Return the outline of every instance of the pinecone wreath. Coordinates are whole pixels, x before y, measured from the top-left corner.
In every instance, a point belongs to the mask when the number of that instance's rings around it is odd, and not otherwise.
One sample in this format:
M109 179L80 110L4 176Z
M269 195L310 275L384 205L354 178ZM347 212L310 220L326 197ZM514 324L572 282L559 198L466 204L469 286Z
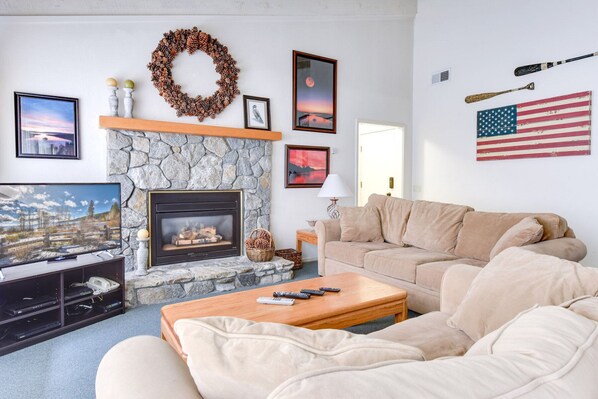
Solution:
M153 52L151 62L147 65L152 74L151 81L168 104L177 111L177 116L196 116L200 122L209 116L213 118L227 107L240 92L237 85L238 75L240 71L236 66L236 62L228 52L228 48L205 32L200 31L196 26L191 29L182 29L166 32ZM216 82L219 87L215 93L208 97L204 98L200 95L193 97L182 91L180 86L174 82L171 70L173 61L177 55L185 50L192 54L199 50L210 56L213 60L216 72L222 77Z

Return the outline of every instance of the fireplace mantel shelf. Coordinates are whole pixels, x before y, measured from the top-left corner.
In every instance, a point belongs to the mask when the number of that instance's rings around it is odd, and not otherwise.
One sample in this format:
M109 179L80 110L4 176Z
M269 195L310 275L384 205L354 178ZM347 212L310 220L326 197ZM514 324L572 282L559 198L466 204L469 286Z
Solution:
M100 128L107 129L127 130L153 132L155 132L209 136L264 140L277 141L282 139L282 132L215 126L190 124L186 123L172 122L108 116L100 116L99 121Z

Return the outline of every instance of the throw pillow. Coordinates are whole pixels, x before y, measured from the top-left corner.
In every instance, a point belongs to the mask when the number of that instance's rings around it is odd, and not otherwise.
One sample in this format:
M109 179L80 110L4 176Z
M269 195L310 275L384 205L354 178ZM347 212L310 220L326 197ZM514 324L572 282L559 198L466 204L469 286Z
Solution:
M303 372L337 366L360 366L390 360L402 359L423 360L423 353L418 349L410 346L360 335L341 330L312 330L276 323L256 322L230 317L208 317L196 319L182 319L175 322L174 328L180 340L183 352L187 354L187 365L202 396L206 399L232 397L250 399L263 399L278 385L289 378Z
M374 207L339 207L340 213L341 241L368 242L384 242L382 235L380 217L378 210Z
M539 254L519 248L509 248L498 255L485 266L472 282L463 300L453 315L447 322L449 326L462 330L474 341L497 329L523 310L535 305L557 305L571 299L585 295L598 295L598 269L586 267L574 262L547 255Z
M495 244L490 253L490 260L507 248L512 247L519 247L535 243L540 241L544 232L543 226L535 219L531 217L526 217L507 230Z

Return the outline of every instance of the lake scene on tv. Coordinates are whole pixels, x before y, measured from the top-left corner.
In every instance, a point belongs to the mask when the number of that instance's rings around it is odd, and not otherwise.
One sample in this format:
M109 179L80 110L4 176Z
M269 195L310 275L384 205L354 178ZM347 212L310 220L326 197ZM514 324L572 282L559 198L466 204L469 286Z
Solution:
M0 185L0 268L15 265L59 258L120 247L121 231L120 184L32 184L30 185Z

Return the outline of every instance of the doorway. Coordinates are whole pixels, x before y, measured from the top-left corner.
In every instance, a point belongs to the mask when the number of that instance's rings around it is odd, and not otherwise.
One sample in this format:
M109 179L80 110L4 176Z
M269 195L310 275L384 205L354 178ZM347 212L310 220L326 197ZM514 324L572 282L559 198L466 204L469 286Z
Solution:
M390 195L396 197L404 197L404 183L405 165L404 154L405 130L404 126L398 124L367 122L358 121L357 166L358 166L357 197L359 206L365 205L369 196L374 193Z

